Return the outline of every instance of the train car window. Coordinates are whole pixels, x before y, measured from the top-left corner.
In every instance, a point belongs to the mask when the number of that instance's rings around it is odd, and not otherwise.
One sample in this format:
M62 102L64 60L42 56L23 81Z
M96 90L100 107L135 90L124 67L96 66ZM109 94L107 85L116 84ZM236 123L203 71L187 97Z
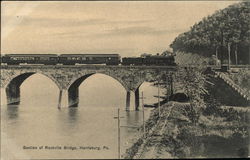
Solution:
M80 57L72 57L72 60L80 60Z
M10 57L11 60L19 60L15 57Z
M24 60L28 60L26 61L30 60L34 60L34 57L23 57L20 59Z
M40 57L40 60L49 60L49 58L47 57Z

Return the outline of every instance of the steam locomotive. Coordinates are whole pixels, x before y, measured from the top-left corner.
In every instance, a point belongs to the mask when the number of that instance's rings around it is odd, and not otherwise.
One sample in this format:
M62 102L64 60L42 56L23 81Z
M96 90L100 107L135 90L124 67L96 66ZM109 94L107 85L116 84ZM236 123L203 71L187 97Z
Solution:
M174 56L172 55L143 55L140 57L125 57L121 59L120 55L118 54L58 54L11 54L1 55L1 63L4 64L10 65L31 64L56 65L60 64L63 65L89 64L97 64L116 65L120 65L118 64L125 65L176 65L175 63Z

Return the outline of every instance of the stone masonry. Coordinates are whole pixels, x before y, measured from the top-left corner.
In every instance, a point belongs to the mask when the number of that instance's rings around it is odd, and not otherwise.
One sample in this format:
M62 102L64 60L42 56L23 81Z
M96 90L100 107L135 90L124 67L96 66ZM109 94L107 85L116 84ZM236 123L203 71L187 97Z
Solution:
M139 88L142 83L146 81L150 82L155 80L159 76L163 74L169 74L175 71L177 67L165 66L116 66L94 65L80 65L72 66L56 65L52 66L46 65L12 65L14 66L6 65L1 65L1 88L4 88L6 90L7 102L9 104L18 104L20 101L20 87L23 82L29 77L34 74L38 73L46 76L52 80L58 87L60 92L59 93L58 107L60 108L62 105L62 99L67 99L68 101L66 105L70 107L77 106L79 101L78 95L79 89L80 84L87 78L95 73L99 73L107 75L117 80L124 87L127 92L126 102L126 109L129 110L130 104L130 95L132 91L135 96L135 100L136 108L138 111L139 103Z

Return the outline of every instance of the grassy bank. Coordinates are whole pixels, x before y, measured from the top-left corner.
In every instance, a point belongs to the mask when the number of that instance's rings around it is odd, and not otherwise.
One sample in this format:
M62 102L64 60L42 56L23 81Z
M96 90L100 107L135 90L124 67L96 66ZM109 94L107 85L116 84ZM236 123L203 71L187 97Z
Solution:
M228 108L224 109L216 105L210 106L203 110L202 114L199 119L199 122L195 124L189 120L188 115L190 105L186 103L171 102L161 107L161 115L159 118L159 112L158 108L154 109L149 119L146 123L146 129L147 133L136 142L132 147L128 149L126 153L123 157L128 159L153 158L203 158L201 157L210 158L248 157L249 137L249 110L236 110L232 108Z

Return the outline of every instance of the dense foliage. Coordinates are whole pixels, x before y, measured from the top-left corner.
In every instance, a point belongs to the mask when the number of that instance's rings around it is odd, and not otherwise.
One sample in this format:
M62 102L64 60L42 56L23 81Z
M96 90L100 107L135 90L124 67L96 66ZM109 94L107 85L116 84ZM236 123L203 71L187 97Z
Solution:
M230 6L222 10L217 11L217 12L210 16L203 18L203 20L198 23L193 25L190 31L181 34L174 40L170 46L170 47L174 49L172 50L178 54L178 52L195 53L206 57L210 57L215 54L223 63L227 63L229 58L232 64L250 64L250 4L249 0L244 2L238 3Z
M203 73L204 69L202 66L198 66L194 68L190 67L180 68L174 77L176 83L175 87L175 89L178 84L180 88L182 88L184 93L189 97L189 101L190 105L186 110L185 108L187 115L186 115L195 125L199 120L199 116L200 118L201 111L205 106L204 99L203 101L203 96L207 94L207 91L205 87L205 83L206 81L205 76Z

